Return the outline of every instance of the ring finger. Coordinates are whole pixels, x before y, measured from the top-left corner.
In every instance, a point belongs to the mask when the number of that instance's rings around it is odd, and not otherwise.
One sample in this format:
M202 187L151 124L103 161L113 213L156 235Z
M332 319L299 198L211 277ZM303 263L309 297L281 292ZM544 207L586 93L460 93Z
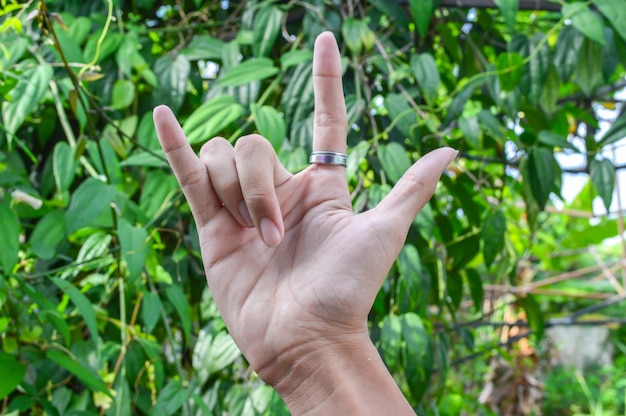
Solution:
M207 168L210 180L217 196L238 223L245 227L252 227L254 226L243 198L242 192L235 162L235 156L233 146L226 140L220 137L216 137L203 145L199 156Z

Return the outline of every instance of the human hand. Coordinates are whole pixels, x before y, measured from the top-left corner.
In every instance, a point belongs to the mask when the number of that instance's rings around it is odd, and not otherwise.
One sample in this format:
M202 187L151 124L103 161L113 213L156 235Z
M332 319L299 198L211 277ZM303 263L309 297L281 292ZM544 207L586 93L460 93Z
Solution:
M292 409L306 410L308 405L302 403L302 386L309 395L323 387L307 384L308 376L328 367L347 365L357 357L374 357L378 373L381 362L369 340L367 316L383 280L405 241L407 231L418 212L431 197L441 173L457 153L449 148L438 149L423 157L406 172L386 198L374 209L357 215L353 214L344 166L312 165L294 176L282 166L268 141L257 135L242 137L233 146L222 138L212 139L202 147L199 158L195 155L171 111L162 106L155 109L154 118L161 145L191 207L199 234L208 285L230 333L246 358L262 379L275 387ZM346 152L347 118L342 87L340 55L332 33L324 33L316 39L313 67L315 103L313 151ZM347 369L340 377L358 375Z

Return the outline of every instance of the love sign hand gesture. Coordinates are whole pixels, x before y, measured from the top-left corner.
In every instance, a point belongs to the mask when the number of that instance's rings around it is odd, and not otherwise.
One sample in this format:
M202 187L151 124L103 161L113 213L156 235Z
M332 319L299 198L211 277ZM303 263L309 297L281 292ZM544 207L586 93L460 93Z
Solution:
M222 138L214 138L203 145L199 158L191 148L172 112L165 106L155 108L154 118L160 142L189 203L198 229L208 284L229 331L254 370L281 395L294 414L413 414L412 410L393 381L368 336L367 317L376 295L405 240L408 229L417 214L430 198L443 171L456 155L456 150L442 148L425 155L406 172L386 198L374 209L357 215L353 213L341 154L346 153L347 119L342 85L340 55L332 33L323 33L316 40L313 65L315 100L313 152L329 152L332 160L322 157L302 172L292 175L282 166L269 142L259 135L240 137L234 146Z

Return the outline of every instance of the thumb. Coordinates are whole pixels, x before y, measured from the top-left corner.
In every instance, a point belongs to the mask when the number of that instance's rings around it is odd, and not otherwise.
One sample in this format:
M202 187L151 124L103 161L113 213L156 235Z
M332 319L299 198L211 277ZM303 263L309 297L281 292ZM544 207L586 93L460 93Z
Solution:
M451 148L439 148L425 155L409 168L387 196L381 201L375 209L376 213L375 217L382 219L385 223L385 231L390 233L391 240L404 239L409 228L416 216L433 195L440 177L444 170L455 158L459 152Z

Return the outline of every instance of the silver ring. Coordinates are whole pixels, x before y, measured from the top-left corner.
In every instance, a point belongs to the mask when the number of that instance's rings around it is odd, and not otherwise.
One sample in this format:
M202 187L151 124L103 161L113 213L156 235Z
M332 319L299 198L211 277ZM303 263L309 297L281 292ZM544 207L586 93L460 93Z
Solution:
M327 151L316 151L311 153L309 160L309 163L314 164L321 164L338 165L346 167L348 158L347 154L337 152Z

